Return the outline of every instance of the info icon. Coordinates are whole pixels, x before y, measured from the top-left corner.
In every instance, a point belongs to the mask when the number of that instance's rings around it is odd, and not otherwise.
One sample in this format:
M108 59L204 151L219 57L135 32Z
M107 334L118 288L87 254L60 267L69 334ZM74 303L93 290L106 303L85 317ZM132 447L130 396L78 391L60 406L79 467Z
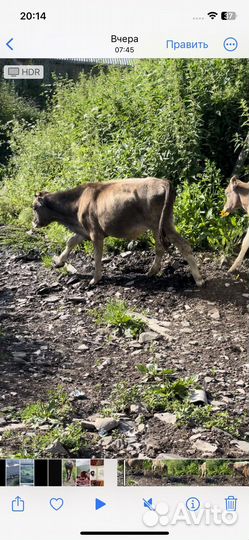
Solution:
M200 507L200 502L198 498L194 497L190 497L186 502L186 506L189 511L193 512L197 511Z

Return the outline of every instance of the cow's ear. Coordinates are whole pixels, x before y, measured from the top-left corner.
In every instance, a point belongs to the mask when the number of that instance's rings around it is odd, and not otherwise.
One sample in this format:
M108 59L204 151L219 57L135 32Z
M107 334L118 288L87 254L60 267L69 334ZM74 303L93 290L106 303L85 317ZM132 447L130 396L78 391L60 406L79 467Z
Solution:
M233 176L231 179L231 183L234 191L235 190L236 190L239 184L239 180L237 176Z
M39 192L35 195L36 199L36 202L38 206L45 206L46 204L46 195L49 193L44 191L45 192Z
M35 197L39 198L37 197L43 197L43 196L48 194L48 192L46 191L41 191L37 193L36 192Z
M37 194L36 197L35 202L35 206L37 207L46 206L46 200L44 194Z

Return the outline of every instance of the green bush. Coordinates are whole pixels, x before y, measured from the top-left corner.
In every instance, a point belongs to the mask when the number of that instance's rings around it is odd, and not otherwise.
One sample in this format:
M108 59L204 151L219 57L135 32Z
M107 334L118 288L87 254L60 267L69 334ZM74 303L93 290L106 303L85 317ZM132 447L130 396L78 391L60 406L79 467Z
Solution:
M5 81L0 81L0 179L4 172L4 168L8 155L9 157L11 144L9 140L13 126L16 121L20 122L21 129L25 130L25 127L31 127L37 119L39 115L39 109L30 101L18 96L15 90L13 83Z
M217 169L214 163L207 161L203 174L197 176L191 183L185 180L179 189L175 207L175 214L177 227L180 233L191 241L192 246L196 248L203 249L210 248L215 251L232 252L239 243L243 235L246 228L245 221L248 217L237 215L232 215L225 219L220 217L220 213L224 205L225 197L222 181L221 171Z
M198 248L230 249L241 236L243 223L235 217L223 222L218 215L223 202L225 179L231 172L248 129L245 116L248 105L249 65L248 60L181 60L139 60L129 69L111 67L95 76L82 75L78 81L58 80L54 85L54 92L47 111L40 113L37 123L28 130L17 114L9 141L12 156L4 177L4 187L0 196L0 218L3 223L10 223L19 219L29 227L30 221L29 210L35 193L45 189L51 191L66 189L85 182L137 176L170 177L178 189L179 196L176 209L178 226ZM52 243L57 233L52 225L46 233ZM59 244L63 243L61 234Z

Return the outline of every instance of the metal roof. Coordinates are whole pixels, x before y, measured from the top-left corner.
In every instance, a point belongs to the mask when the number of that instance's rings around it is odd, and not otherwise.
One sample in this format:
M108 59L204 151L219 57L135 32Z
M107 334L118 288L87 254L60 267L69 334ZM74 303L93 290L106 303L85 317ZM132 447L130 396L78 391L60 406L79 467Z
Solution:
M134 60L129 58L58 58L54 60L58 60L63 62L79 64L96 64L115 65L132 65L134 62Z

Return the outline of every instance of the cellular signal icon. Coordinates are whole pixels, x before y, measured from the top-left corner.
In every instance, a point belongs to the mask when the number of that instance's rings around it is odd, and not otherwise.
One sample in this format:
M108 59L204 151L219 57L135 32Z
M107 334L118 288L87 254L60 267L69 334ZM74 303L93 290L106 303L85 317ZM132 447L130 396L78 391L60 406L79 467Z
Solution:
M208 16L212 19L213 19L219 14L217 12L211 11L209 13L208 11Z

